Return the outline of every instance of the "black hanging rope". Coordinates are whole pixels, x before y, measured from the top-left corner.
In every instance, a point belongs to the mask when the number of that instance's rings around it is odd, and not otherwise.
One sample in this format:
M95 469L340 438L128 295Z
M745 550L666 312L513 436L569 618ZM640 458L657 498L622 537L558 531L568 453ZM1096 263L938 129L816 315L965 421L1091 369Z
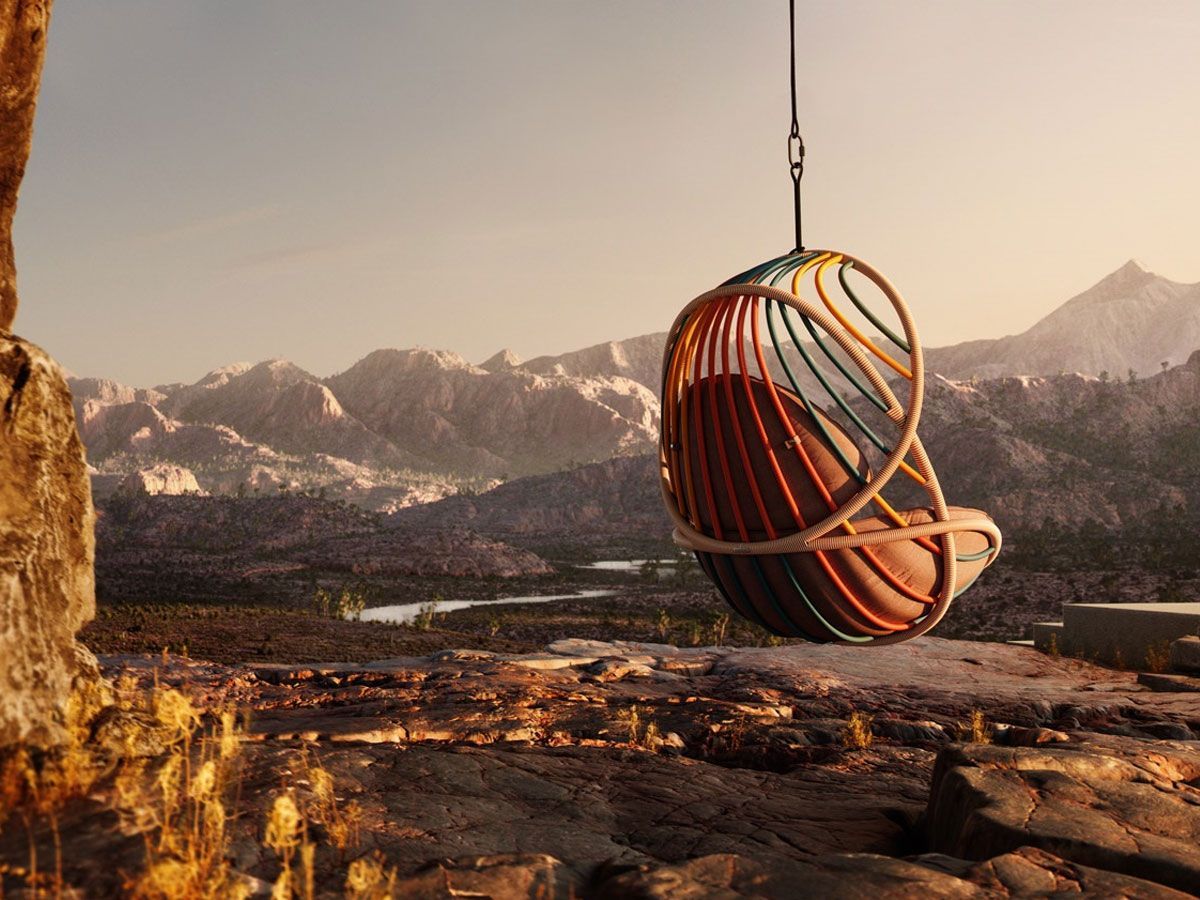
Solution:
M791 105L792 115L791 128L788 139L788 152L791 178L793 183L794 195L795 252L803 251L801 199L801 180L803 173L805 150L804 143L799 130L797 98L795 0L789 0L790 52Z

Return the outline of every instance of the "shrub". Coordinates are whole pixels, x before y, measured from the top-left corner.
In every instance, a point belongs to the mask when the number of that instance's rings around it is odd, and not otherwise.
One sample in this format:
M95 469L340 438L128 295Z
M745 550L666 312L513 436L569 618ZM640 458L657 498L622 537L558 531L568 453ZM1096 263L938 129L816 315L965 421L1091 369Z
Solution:
M439 603L443 600L442 596L439 594L434 596L431 601L422 605L413 620L413 624L418 630L427 631L433 627Z
M316 589L312 602L313 611L321 617L342 620L358 621L367 603L367 592L361 588L348 586L343 586L334 593L324 588Z
M1148 671L1154 673L1162 673L1168 671L1170 667L1170 641L1163 640L1150 645L1146 652L1146 666Z

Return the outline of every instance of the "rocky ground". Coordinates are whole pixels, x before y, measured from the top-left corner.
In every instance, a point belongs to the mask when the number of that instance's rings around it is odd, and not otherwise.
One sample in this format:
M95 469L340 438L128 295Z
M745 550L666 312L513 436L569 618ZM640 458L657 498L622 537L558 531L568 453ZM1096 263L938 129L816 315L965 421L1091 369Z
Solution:
M1134 676L1010 646L926 638L911 644L865 650L801 646L743 649L562 640L532 654L455 650L355 664L229 666L192 660L115 656L102 660L107 674L125 683L177 685L204 709L236 704L250 711L237 819L229 850L233 866L265 888L279 872L275 855L262 848L262 813L300 763L303 748L334 776L340 800L361 806L361 840L347 851L317 850L316 893L340 895L348 861L379 851L398 879L393 895L408 897L1010 897L1082 892L1094 896L1175 897L1200 891L1200 693L1153 693ZM141 840L115 826L99 787L61 821L66 880L93 897L115 891L143 852ZM0 840L0 863L18 865L27 853L25 834L11 826ZM50 834L42 834L44 859L51 856Z

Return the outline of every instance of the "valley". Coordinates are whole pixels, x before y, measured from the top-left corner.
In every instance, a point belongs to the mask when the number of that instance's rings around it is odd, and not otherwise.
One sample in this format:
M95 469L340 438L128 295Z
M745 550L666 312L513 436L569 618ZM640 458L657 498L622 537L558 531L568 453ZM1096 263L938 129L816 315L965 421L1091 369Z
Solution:
M99 508L97 568L100 615L88 638L100 648L128 652L186 651L231 663L273 657L333 661L443 645L534 648L563 636L756 646L780 640L732 615L691 561L657 574L589 569L595 561L676 558L660 497L654 444L659 414L656 392L661 334L525 361L504 350L478 366L442 350L378 350L338 375L321 379L281 360L216 369L196 383L135 389L97 378L71 381ZM996 351L992 344L930 350L930 360L962 378L928 377L921 430L951 502L989 510L1005 533L1005 549L996 565L952 609L937 633L970 641L1026 638L1031 622L1056 618L1062 603L1081 600L1158 601L1195 596L1200 553L1177 537L1200 526L1200 352L1146 375L1076 372L983 377ZM1065 361L1067 334L1055 323L1091 305L1119 311L1159 303L1188 341L1189 291L1130 263L1052 314L1033 332ZM402 625L334 618L313 610L321 592L352 595L355 607L406 606L431 612ZM1121 353L1162 351L1133 314ZM268 622L274 614L279 626L246 629L263 640L213 639L236 631L238 620ZM1129 358L1103 342L1089 365L1112 365ZM920 495L896 481L898 503L921 503ZM561 596L565 599L506 605L502 598Z

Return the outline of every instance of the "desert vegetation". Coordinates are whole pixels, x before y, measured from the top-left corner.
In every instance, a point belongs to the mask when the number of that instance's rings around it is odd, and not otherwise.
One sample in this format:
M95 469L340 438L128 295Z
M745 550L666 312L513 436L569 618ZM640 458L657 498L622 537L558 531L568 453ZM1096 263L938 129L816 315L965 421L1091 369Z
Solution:
M24 865L0 864L0 888L22 885L34 896L69 897L73 888L64 864L62 824L65 817L77 823L81 815L114 817L123 835L135 837L137 849L125 856L137 864L114 875L122 895L148 900L196 900L200 898L244 898L266 892L275 898L315 898L319 855L323 897L338 878L346 898L392 898L396 870L361 846L361 805L346 800L315 752L302 745L296 748L277 785L265 798L244 792L243 751L247 712L230 706L200 710L183 688L139 685L137 679L125 676L114 683L83 681L72 694L66 710L68 740L63 746L36 754L20 747L5 752L0 764L0 837L11 837L14 826L23 832L28 853ZM255 842L275 860L270 884L233 869L230 860L235 833Z

